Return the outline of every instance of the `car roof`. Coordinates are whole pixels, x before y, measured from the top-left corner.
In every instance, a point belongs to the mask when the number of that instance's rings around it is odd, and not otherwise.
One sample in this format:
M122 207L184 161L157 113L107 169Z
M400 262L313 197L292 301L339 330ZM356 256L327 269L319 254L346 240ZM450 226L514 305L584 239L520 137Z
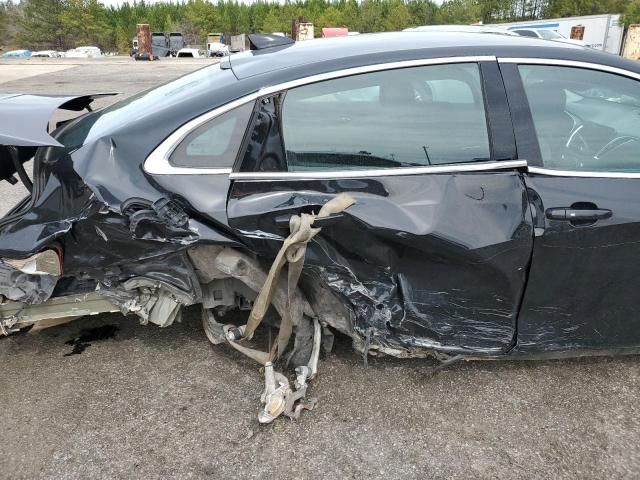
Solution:
M478 25L429 25L425 26L420 26L407 28L402 31L405 32L449 32L472 33L492 33L508 35L517 35L508 30L509 29L494 26Z
M496 34L485 32L442 31L417 31L380 33L316 39L296 42L290 45L234 54L226 59L237 78L241 79L270 73L278 77L278 81L285 81L304 76L303 71L312 74L372 64L415 59L466 56L532 57L562 59L605 64L640 72L640 64L585 47L523 36Z

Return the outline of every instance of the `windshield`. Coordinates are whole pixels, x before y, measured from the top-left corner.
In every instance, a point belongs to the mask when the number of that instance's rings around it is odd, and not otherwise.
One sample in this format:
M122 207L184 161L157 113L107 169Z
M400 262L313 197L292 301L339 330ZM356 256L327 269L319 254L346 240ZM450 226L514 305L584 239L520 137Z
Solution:
M566 39L562 35L555 31L551 30L539 30L538 32L542 38L550 40Z

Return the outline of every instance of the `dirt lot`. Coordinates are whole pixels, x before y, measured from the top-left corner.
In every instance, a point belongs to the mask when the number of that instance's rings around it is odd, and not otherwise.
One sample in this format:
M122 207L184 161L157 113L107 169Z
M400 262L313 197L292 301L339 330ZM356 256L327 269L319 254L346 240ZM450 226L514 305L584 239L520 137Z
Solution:
M311 394L319 399L318 408L296 423L283 419L270 426L259 426L256 417L263 380L255 365L226 346L210 347L201 329L198 309L189 309L182 323L165 329L139 326L135 319L113 314L93 317L37 333L0 339L0 478L202 478L638 478L640 474L640 358L632 357L536 362L491 362L462 364L431 376L432 361L372 359L366 369L345 339L339 341L334 353L321 360L319 378L313 383ZM136 63L125 58L90 62L0 62L0 78L15 78L0 85L0 92L67 93L121 91L125 96L202 66L203 61ZM82 328L110 325L118 327L113 338L95 341L80 355L64 356L73 348L64 343L78 336ZM31 65L70 66L32 75ZM13 200L4 187L0 195L5 204Z

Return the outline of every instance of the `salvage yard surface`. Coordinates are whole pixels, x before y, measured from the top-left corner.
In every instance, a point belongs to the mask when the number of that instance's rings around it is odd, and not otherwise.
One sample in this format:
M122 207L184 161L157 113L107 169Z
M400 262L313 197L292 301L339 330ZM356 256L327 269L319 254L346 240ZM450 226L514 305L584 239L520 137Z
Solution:
M535 362L475 362L454 366L433 375L431 360L370 359L368 369L344 338L339 339L333 353L321 359L318 378L311 384L310 394L320 402L314 412L304 412L297 423L284 418L263 427L256 420L263 380L256 364L226 346L210 347L201 328L198 308L189 308L180 323L164 329L139 326L136 319L114 314L95 316L36 333L0 339L0 478L475 478L636 478L640 476L640 360L639 356ZM0 92L75 94L116 91L128 96L208 64L208 60L162 60L158 62L137 62L124 58L92 60L0 61L0 82ZM0 208L3 212L26 193L5 183L0 188ZM41 75L33 74L33 66L51 68ZM116 100L109 97L95 102L98 108Z
M73 64L24 64L17 68L13 68L5 67L4 65L0 66L0 83L4 83L19 80L17 81L30 77L40 75L46 75L74 67Z

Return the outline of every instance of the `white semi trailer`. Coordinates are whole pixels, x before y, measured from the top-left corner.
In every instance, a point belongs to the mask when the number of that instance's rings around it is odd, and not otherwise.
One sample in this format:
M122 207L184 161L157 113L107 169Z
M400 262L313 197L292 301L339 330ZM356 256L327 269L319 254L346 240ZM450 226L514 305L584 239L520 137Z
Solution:
M547 29L555 31L567 38L573 38L577 40L582 40L592 48L619 55L621 50L624 29L620 22L620 14L605 14L597 15L573 17L507 23L495 25L511 30L516 30L520 28L535 29Z

